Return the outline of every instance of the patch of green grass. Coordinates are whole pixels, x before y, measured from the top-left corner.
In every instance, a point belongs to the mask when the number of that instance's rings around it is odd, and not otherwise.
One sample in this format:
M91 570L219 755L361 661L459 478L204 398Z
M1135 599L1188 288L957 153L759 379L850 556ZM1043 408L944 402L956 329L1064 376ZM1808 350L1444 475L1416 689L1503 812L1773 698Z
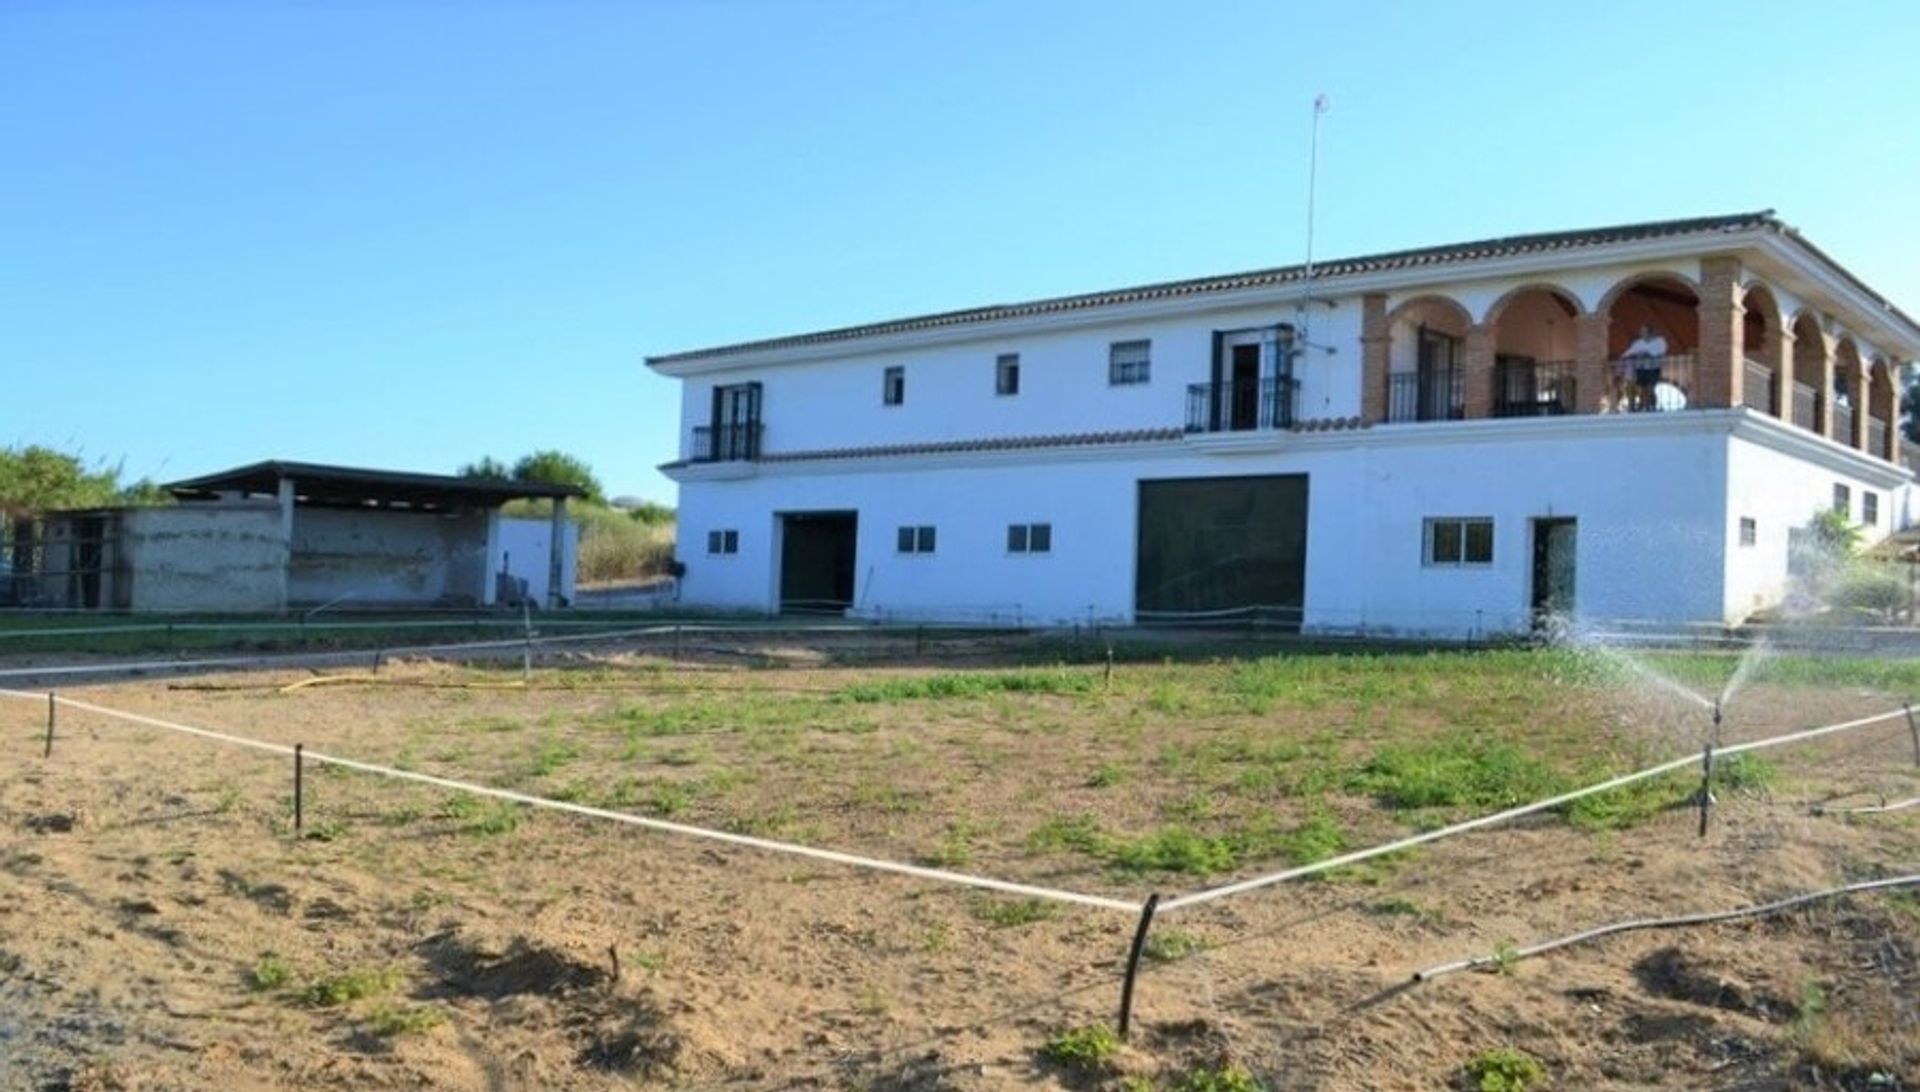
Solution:
M1380 750L1348 778L1348 788L1375 796L1386 806L1402 809L1470 806L1484 808L1510 807L1553 795L1565 789L1567 784L1546 763L1510 744L1469 733L1455 733L1435 740L1389 746Z
M1066 1030L1049 1039L1040 1051L1041 1057L1052 1063L1076 1072L1089 1074L1101 1072L1110 1066L1120 1047L1120 1041L1113 1029L1103 1024L1095 1024Z
M1201 836L1186 827L1166 827L1136 840L1108 840L1099 854L1119 868L1135 872L1160 871L1201 875L1229 871L1237 866L1240 854L1228 838Z
M1444 915L1438 911L1424 906L1414 899L1404 896L1391 896L1373 902L1366 908L1368 913L1384 917L1405 917L1421 923L1438 923L1444 920Z
M971 910L976 919L998 927L1018 927L1052 919L1058 915L1058 906L1054 903L1039 899L1015 899L982 897L972 901Z
M920 856L921 862L930 866L940 868L956 868L966 866L972 859L975 831L971 824L960 821L950 824L940 845Z
M292 982L294 973L291 964L277 953L267 952L262 954L249 973L248 986L256 992L268 992L282 989Z
M1086 785L1093 788L1104 788L1118 786L1130 780L1130 771L1124 767L1113 763L1108 763L1100 766L1087 778Z
M379 824L386 827L402 827L410 825L424 817L424 810L416 804L410 804L383 814L378 819Z
M662 782L654 785L646 801L646 811L661 817L672 817L685 811L696 801L698 794L696 785L688 782Z
M572 742L555 738L547 738L537 746L527 768L527 777L539 778L551 775L580 757L581 751L579 745Z
M481 798L471 793L458 791L443 801L437 813L439 817L464 822L476 818L484 808Z
M1207 946L1204 940L1193 933L1174 927L1169 927L1150 932L1143 949L1143 956L1158 963L1174 962L1204 950Z
M357 968L316 980L301 989L297 995L301 1002L314 1007L335 1007L391 992L404 982L404 974L396 967L383 968Z
M834 695L838 700L859 703L874 703L983 697L1006 693L1063 695L1090 693L1098 688L1098 678L1091 673L1070 671L1060 668L1049 671L1033 670L1010 672L947 673L920 677L859 683L842 688Z
M372 1034L384 1038L391 1038L424 1032L445 1022L447 1013L436 1005L400 1006L382 1002L370 1008L365 1017L367 1028Z
M466 833L482 836L495 836L513 833L521 823L523 815L519 806L506 801L497 801L485 807L472 819L463 825L462 830Z
M1266 1092L1265 1086L1247 1070L1237 1065L1229 1065L1218 1069L1197 1069L1188 1072L1172 1086L1172 1092Z
M350 829L345 820L336 818L306 825L302 834L305 840L321 842L333 842L341 840L348 834Z
M1209 836L1184 825L1170 825L1131 839L1103 832L1093 820L1086 816L1052 817L1029 836L1028 845L1037 852L1073 850L1129 873L1163 872L1206 876L1234 870L1245 862L1278 856L1295 865L1312 863L1337 854L1347 846L1346 837L1331 816L1317 810L1298 826L1282 827L1265 818L1253 824Z
M1517 1048L1501 1047L1481 1052L1468 1061L1464 1068L1465 1074L1476 1092L1524 1092L1545 1083L1547 1075L1544 1066L1533 1056Z

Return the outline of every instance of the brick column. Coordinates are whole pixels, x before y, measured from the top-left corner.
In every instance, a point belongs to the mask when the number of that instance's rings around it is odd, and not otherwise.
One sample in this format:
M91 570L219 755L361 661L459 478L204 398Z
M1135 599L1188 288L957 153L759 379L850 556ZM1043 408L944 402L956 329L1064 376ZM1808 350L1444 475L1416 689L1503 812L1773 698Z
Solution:
M1886 416L1888 423L1885 451L1880 453L1885 460L1896 466L1901 465L1901 415L1905 395L1901 377L1905 375L1906 368L1889 363L1890 387L1892 394L1891 404L1887 407Z
M1594 414L1600 412L1610 379L1610 366L1608 361L1610 317L1604 313L1578 315L1575 319L1575 356L1576 414Z
M1774 402L1780 420L1791 422L1793 418L1793 354L1794 335L1789 329L1779 329L1769 361L1773 368Z
M1490 324L1476 324L1467 329L1463 349L1463 397L1465 418L1472 419L1492 417L1494 408L1495 328Z
M1860 452L1870 452L1870 436L1872 385L1870 370L1865 362L1861 361L1853 367L1848 386L1853 394L1854 410L1852 446Z
M1818 335L1817 350L1820 354L1821 365L1816 396L1817 431L1824 437L1834 438L1835 427L1834 400L1835 359L1833 340L1822 331Z
M1362 391L1361 416L1367 423L1378 423L1386 420L1390 343L1390 332L1387 319L1387 296L1383 293L1367 293L1362 300Z
M1740 262L1733 257L1714 257L1701 260L1702 282L1698 311L1699 341L1695 356L1695 390L1690 393L1689 404L1696 407L1721 408L1741 405L1744 382L1742 352L1744 336L1743 309L1739 297Z

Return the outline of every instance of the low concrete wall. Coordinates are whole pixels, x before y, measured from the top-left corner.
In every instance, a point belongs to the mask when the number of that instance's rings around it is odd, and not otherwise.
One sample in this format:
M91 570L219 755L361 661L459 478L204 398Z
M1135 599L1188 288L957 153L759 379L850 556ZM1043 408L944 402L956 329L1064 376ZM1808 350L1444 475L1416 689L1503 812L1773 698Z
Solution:
M399 511L298 508L294 511L291 553L288 568L288 598L291 603L314 604L338 601L354 605L478 605L487 579L488 514L484 511L455 514L436 514Z
M281 534L278 506L248 503L129 509L122 514L122 570L130 576L130 608L139 611L248 611L281 609L286 599L287 548Z

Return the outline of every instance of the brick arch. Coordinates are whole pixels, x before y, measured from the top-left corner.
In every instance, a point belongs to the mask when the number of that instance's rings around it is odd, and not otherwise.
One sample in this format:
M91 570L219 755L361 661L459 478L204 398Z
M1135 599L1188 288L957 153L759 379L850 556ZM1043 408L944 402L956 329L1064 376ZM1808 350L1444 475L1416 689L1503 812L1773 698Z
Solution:
M1410 309L1424 305L1436 305L1452 312L1459 319L1462 330L1470 328L1474 325L1474 319L1470 311L1456 299L1441 293L1424 293L1399 302L1387 315L1387 325L1390 329L1401 320Z
M1737 299L1744 312L1745 334L1745 346L1749 354L1773 347L1772 339L1780 336L1786 329L1785 315L1779 305L1778 298L1770 286L1758 280L1751 280L1741 287ZM1763 339L1757 343L1753 335L1758 331Z
M1509 290L1489 305L1482 320L1483 324L1491 326L1496 324L1507 307L1521 296L1532 293L1545 293L1572 307L1572 317L1578 317L1586 313L1578 295L1565 287L1551 282L1529 282Z
M1700 282L1682 273L1662 270L1638 273L1627 276L1610 287L1593 309L1594 314L1608 314L1623 294L1639 286L1667 282L1683 286L1698 300L1702 297L1703 287Z

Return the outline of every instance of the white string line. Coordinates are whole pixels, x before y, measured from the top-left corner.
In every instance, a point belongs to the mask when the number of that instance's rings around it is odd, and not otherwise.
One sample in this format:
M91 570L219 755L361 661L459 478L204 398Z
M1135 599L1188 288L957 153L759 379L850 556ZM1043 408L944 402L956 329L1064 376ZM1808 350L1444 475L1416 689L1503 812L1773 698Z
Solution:
M1606 925L1578 933L1489 956L1477 956L1431 967L1413 973L1413 981L1426 981L1442 975L1489 965L1501 965L1573 945L1625 932L1709 924L1775 913L1803 905L1844 895L1920 885L1920 873L1852 884L1726 911L1700 913L1663 918L1637 919Z
M302 751L306 760L367 773L543 808L764 851L799 856L847 866L1023 896L1138 914L1139 903L914 865L660 820L417 772L386 767L309 749ZM163 720L55 695L56 703L102 715L285 756L295 753L292 747ZM0 689L0 696L43 701L50 695Z
M1920 806L1920 796L1901 801L1876 805L1856 806L1839 808L1817 805L1810 810L1813 815L1839 815L1884 813L1898 811L1913 807Z
M1159 904L1158 915L1324 872L1551 809L1584 797L1685 768L1697 768L1702 758L1690 755L1532 803L1320 861L1218 887L1197 891ZM1905 716L1904 708L1886 713L1756 741L1716 748L1716 757L1791 743L1853 729Z

